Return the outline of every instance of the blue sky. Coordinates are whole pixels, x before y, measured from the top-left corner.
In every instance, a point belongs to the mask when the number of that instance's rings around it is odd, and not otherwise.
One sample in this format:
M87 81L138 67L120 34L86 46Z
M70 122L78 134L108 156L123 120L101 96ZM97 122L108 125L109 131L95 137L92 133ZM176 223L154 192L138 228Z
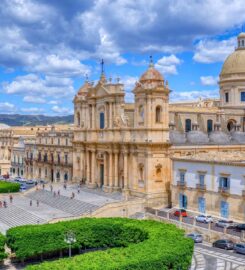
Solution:
M115 80L119 77L121 82L125 84L126 102L133 102L133 96L131 92L137 79L147 68L150 55L153 55L155 66L169 82L172 91L171 96L171 101L184 100L192 100L200 97L207 98L218 97L218 76L225 58L236 48L236 38L245 22L245 6L243 0L207 0L203 1L195 0L139 0L135 1L127 0L11 0L0 0L0 113L40 114L53 115L64 115L73 113L73 107L72 100L79 87L83 84L86 73L91 81L96 81L100 74L100 59L104 58L106 76Z

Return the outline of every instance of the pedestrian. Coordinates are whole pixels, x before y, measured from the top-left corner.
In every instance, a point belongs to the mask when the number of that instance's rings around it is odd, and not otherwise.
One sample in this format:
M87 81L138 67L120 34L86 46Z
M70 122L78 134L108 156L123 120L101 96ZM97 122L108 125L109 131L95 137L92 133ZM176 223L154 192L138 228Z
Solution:
M64 188L66 191L67 186L65 182L64 184Z
M39 207L39 200L36 201L37 207Z
M4 199L3 204L4 208L7 208L7 203Z
M60 195L60 191L59 189L57 193L58 195L59 197Z
M76 197L75 196L75 193L73 191L72 193L72 198Z
M30 206L32 206L32 200L30 200Z
M12 203L13 199L13 197L11 193L9 197L10 203Z
M45 184L42 185L44 191L45 188Z
M79 195L80 193L80 187L78 187L77 192Z

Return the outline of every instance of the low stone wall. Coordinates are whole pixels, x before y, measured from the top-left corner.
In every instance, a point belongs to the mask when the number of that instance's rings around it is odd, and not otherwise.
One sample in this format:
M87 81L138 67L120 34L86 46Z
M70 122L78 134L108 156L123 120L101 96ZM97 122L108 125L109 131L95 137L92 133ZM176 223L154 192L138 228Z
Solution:
M153 214L147 213L146 214L146 218L159 221L166 223L170 223L174 224L179 227L185 230L186 233L196 232L202 234L204 241L210 242L211 243L219 239L227 239L237 242L245 241L244 235L244 233L242 238L233 235L227 234L224 233L211 230L190 224L185 223L174 220L169 219L162 217L157 216Z

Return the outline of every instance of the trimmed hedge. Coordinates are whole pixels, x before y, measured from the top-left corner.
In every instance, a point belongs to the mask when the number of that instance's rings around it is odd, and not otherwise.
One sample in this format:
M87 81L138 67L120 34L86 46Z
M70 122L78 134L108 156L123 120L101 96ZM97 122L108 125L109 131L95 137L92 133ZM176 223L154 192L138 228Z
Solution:
M6 193L10 192L10 193L14 192L18 192L20 188L20 184L19 183L15 183L4 181L0 181L0 193Z
M6 252L5 254L5 249L4 247L6 242L6 238L0 233L0 262L2 262L4 258L5 259L7 256Z
M76 235L77 242L72 245L73 251L79 248L83 250L95 248L107 248L103 251L95 251L76 256L72 258L62 259L56 261L43 263L38 265L29 266L25 269L32 270L47 270L51 269L58 270L78 270L82 269L91 270L103 269L107 270L138 269L156 270L179 269L185 270L190 266L191 262L194 244L192 240L184 237L184 231L179 229L174 225L161 223L156 221L145 220L143 221L119 218L85 218L79 220L42 225L31 225L18 227L9 229L7 233L7 242L9 246L19 259L27 259L37 255L46 254L68 249L68 245L64 241L64 233L71 229Z

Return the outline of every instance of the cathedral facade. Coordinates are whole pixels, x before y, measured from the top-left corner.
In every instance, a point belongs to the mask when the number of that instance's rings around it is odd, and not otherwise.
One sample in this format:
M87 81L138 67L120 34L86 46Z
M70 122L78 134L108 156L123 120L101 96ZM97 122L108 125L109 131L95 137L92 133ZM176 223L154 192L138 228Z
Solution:
M172 158L199 153L213 153L221 151L244 149L245 140L245 34L241 33L238 37L238 45L235 51L226 60L221 71L219 83L220 89L220 99L199 100L194 102L187 102L169 103L169 96L170 91L168 83L156 69L151 61L149 67L136 84L133 90L135 103L131 104L125 103L123 84L119 83L113 83L107 80L103 71L96 86L87 81L80 89L74 99L74 119L73 164L73 181L83 181L88 187L93 188L99 187L108 192L120 190L128 194L146 198L149 203L159 203L167 205L171 204L171 191L177 197L178 192L172 185ZM172 193L172 202L176 204Z

